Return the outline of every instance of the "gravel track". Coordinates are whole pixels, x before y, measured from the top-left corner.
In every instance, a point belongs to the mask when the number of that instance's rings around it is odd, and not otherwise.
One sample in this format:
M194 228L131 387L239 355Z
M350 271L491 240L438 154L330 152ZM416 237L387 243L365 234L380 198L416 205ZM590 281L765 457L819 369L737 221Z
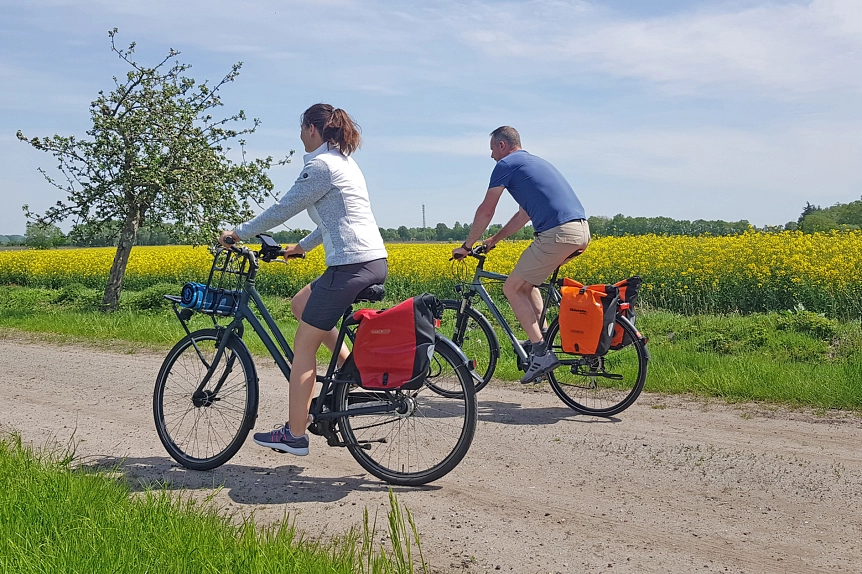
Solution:
M494 384L479 393L480 421L471 450L453 473L422 489L396 488L395 492L417 521L426 558L438 572L726 572L779 573L862 572L862 417L844 412L817 413L644 394L635 405L612 420L580 416L562 405L549 389L526 390L517 385ZM154 431L151 412L152 386L164 354L147 351L130 354L111 350L37 341L27 336L7 333L0 341L0 429L18 432L34 446L75 440L81 462L93 465L121 464L134 485L159 481L202 498L218 490L213 499L219 507L267 523L289 516L310 536L337 534L361 522L364 507L384 521L388 505L388 487L363 471L346 450L329 448L320 437L312 437L312 454L303 458L280 455L247 441L234 460L211 472L185 471L165 453ZM284 421L288 385L270 361L257 360L262 388L258 430Z

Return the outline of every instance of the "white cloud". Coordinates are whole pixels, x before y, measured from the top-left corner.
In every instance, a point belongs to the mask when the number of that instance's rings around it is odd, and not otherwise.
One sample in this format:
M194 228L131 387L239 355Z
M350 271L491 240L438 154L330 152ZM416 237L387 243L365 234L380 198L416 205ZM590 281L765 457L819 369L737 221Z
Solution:
M804 125L772 133L722 128L706 128L699 130L632 130L583 134L575 140L543 141L537 152L548 157L588 166L592 172L622 178L644 180L697 190L712 189L764 189L777 190L800 186L812 190L846 185L851 182L862 183L862 125Z
M784 189L802 184L809 189L862 184L862 123L850 124L807 123L769 132L704 126L687 129L638 128L579 132L576 138L548 136L533 142L525 142L526 149L551 161L571 175L581 175L585 170L594 175L612 176L619 179L642 180L693 189ZM406 136L373 138L375 149L388 153L448 155L483 158L489 157L487 133L448 137Z
M862 191L862 122L843 124L810 121L766 130L696 126L685 128L622 128L580 132L573 138L554 136L525 140L527 150L551 161L577 187L590 214L664 215L684 219L747 219L756 224L782 224L797 217L805 202L827 204L855 200ZM475 158L469 162L484 176L494 165L488 158L488 138L485 132L461 136L376 138L369 142L378 153L428 156L429 164L447 164L452 157ZM441 189L462 185L447 175L438 175L427 185Z
M9 115L25 111L30 112L47 111L86 114L87 107L94 98L94 92L88 92L89 86L85 82L70 78L59 88L57 76L51 72L0 62L0 110Z
M120 43L138 38L140 32L216 52L277 59L303 54L313 58L315 53L336 54L351 68L363 58L378 67L394 66L402 68L366 85L399 94L399 83L444 86L458 80L479 82L490 79L545 78L551 81L574 81L588 74L637 80L675 94L738 95L741 90L757 90L760 96L785 98L840 89L862 92L862 67L858 63L862 45L862 4L856 0L814 0L809 3L765 3L741 10L735 3L716 3L661 16L635 18L608 9L598 2L515 1L471 2L444 1L412 5L381 0L279 3L248 1L239 9L236 3L223 0L178 3L161 0L144 3L119 3L103 0L80 2L45 1L41 4L87 14L99 10L99 20L121 19ZM319 70L321 76L344 71L328 65ZM403 62L412 61L414 65L404 69Z
M497 3L485 7L482 27L466 29L461 35L471 45L491 56L503 57L508 62L521 58L529 60L544 74L554 66L562 75L590 71L649 82L675 93L731 94L750 88L768 92L769 97L829 91L838 88L862 91L862 68L859 64L859 54L862 49L862 4L854 0L815 0L809 4L768 4L735 12L719 4L717 8L635 20L605 11L583 12L560 7L545 11L541 20L535 17L534 4L507 4L503 11Z
M445 136L395 136L374 138L374 143L380 150L390 153L453 155L476 157L489 157L490 153L488 136L484 134L449 137Z

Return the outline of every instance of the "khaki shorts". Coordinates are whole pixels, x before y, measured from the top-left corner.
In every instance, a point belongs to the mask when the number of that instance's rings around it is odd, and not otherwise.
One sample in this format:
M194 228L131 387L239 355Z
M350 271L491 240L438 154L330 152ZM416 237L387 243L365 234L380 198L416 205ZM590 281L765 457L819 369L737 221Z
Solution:
M522 254L511 273L533 285L538 286L548 279L555 269L574 256L577 251L585 249L590 242L590 234L588 222L584 219L562 224L536 235L533 241Z

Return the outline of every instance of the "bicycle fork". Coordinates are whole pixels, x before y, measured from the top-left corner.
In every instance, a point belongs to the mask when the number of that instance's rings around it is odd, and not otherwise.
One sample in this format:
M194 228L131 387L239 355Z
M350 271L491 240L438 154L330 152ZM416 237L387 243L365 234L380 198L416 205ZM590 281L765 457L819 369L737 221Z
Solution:
M231 374L236 358L235 354L231 355L227 360L224 371L213 389L206 389L207 385L212 378L224 355L229 337L234 335L230 329L219 329L220 333L218 337L219 345L211 364L208 364L196 341L192 337L191 342L202 364L207 367L207 372L191 397L193 404L197 407L208 407L215 401L219 401L218 394L230 374Z

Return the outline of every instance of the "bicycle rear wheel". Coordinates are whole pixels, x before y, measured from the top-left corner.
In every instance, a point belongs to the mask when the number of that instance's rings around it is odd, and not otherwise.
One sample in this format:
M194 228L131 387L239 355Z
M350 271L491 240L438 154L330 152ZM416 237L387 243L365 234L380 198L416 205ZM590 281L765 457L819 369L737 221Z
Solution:
M459 330L457 323L457 317L462 301L458 300L441 300L444 310L441 322L440 332L451 339L456 345L462 349L467 357L475 362L475 373L480 378L474 379L476 393L483 389L493 376L500 353L500 345L497 336L488 320L479 311L472 307L467 307L465 311L464 322Z
M620 413L633 404L643 389L647 373L648 354L643 341L628 321L618 319L614 328L622 329L633 342L622 348L608 351L605 356L583 356L564 353L562 349L558 320L554 321L549 328L547 339L552 342L552 349L559 357L561 365L548 375L552 389L565 404L579 413L607 417Z
M438 479L452 470L465 456L474 436L478 415L473 381L457 351L438 339L431 363L431 371L425 383L417 390L375 391L348 384L338 385L335 396L335 408L346 413L367 406L397 404L399 408L390 412L346 414L337 420L343 440L351 454L369 473L391 484L413 486L425 484ZM445 394L440 393L431 386L446 390Z
M219 343L217 331L212 328L194 332L180 340L168 354L157 377L154 391L153 408L156 430L162 443L171 457L183 466L195 470L208 470L226 463L241 447L254 423L258 406L258 382L252 359L242 341L232 336L213 375L202 392L195 392L213 362Z

